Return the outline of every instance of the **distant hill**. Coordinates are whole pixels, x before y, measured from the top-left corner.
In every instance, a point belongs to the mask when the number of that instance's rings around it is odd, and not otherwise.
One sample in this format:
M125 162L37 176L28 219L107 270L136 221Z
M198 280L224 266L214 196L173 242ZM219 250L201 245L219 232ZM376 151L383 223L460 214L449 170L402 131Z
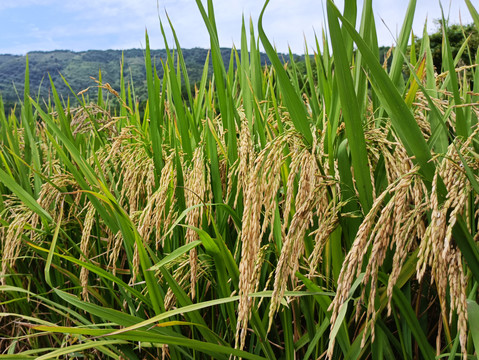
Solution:
M120 65L122 54L124 54L124 73L126 81L132 79L137 97L144 100L146 96L146 79L143 50L138 49L122 50L95 50L76 52L63 50L44 52L37 51L28 53L30 77L30 86L32 95L37 95L40 88L40 96L45 99L49 98L50 88L48 73L52 77L57 91L64 97L71 96L71 92L64 83L60 74L66 79L71 87L76 93L91 86L95 86L95 82L90 77L98 78L99 69L101 69L103 83L109 83L113 88L118 90L120 85ZM23 91L26 57L17 55L0 55L0 93L5 103L10 105L19 99L15 89L23 99ZM208 50L199 48L182 49L189 76L190 82L194 83L200 80ZM162 79L162 69L160 59L166 61L166 50L152 50L151 53L156 62L159 75ZM222 48L221 51L225 64L229 63L231 48ZM267 60L267 56L262 53L261 58L263 65Z

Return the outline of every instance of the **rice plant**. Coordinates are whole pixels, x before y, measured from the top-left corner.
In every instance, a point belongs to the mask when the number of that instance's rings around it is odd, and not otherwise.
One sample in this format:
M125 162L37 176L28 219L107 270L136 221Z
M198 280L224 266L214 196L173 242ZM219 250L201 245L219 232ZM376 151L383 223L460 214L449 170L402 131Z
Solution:
M240 51L232 49L229 67L222 61L212 1L195 1L210 35L211 47L201 82L182 96L181 83L190 83L179 41L168 18L175 42L172 48L165 39L166 59L152 59L146 33L145 61L148 91L147 109L141 116L133 85L122 77L120 90L98 80L96 104L89 102L88 92L71 93L79 105L60 99L53 82L51 100L30 97L27 59L21 117L5 116L0 99L0 230L2 235L0 281L0 359L88 358L93 359L292 359L473 358L479 352L479 256L478 243L479 209L478 158L479 72L476 66L458 67L458 61L464 52L479 61L465 42L456 58L444 36L442 69L434 69L426 26L418 58L408 47L416 1L411 0L396 46L389 54L392 66L381 65L371 0L364 1L362 14L357 14L356 0L347 0L342 14L331 0L326 1L328 25L314 45L314 53L305 57L306 75L302 75L292 57L285 66L262 28L262 19L269 1L265 3L257 25L242 23ZM465 0L477 27L479 15L469 0ZM268 55L271 65L260 63L260 44ZM121 105L118 112L112 110L113 100ZM211 59L214 76L207 75ZM403 76L403 68L409 68L409 79Z

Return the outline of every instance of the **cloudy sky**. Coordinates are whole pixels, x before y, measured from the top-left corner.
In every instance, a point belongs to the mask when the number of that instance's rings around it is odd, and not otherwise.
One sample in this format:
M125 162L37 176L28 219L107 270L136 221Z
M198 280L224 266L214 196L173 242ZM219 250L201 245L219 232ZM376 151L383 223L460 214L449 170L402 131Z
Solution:
M159 17L166 23L165 9L168 12L183 48L209 47L208 35L194 0L75 0L0 0L0 53L23 54L29 51L64 49L71 50L144 48L144 32L147 27L153 48L164 48L159 25ZM280 51L286 52L289 44L295 53L304 53L304 37L312 45L315 31L319 34L324 25L324 16L325 0L271 0L264 17L264 29ZM239 45L241 18L243 13L246 19L251 17L255 25L263 3L259 0L215 0L214 4L221 45L229 48L233 43ZM380 45L390 45L399 31L406 11L408 0L373 0ZM441 17L439 0L417 0L417 7L414 28L415 33L421 34L426 18L429 19L429 29L434 30L433 20ZM452 23L469 23L471 19L464 0L442 0L444 10ZM472 0L473 5L479 10L479 0ZM342 8L343 0L335 0L338 7Z

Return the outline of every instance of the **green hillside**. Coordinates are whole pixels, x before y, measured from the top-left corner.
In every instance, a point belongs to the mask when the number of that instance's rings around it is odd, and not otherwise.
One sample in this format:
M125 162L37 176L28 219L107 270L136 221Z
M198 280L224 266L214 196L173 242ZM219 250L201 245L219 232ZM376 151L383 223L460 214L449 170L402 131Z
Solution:
M90 77L98 78L99 70L101 69L102 81L109 84L115 89L120 88L120 64L123 52L124 58L124 74L126 79L132 79L136 95L140 99L146 99L147 90L144 58L144 51L140 49L121 50L94 50L79 52L63 50L44 52L37 51L28 53L30 68L30 79L32 92L39 94L41 98L48 99L50 92L50 86L48 74L52 77L57 91L64 97L72 96L71 92L60 77L62 76L67 80L73 91L77 93L96 84ZM25 71L26 56L16 55L0 55L0 94L7 105L18 102L18 94L23 94L23 87ZM190 81L194 83L200 80L208 52L208 49L195 48L182 50ZM159 75L162 79L162 67L161 62L166 60L166 50L152 50L152 56L156 62ZM229 64L231 48L220 48L225 64ZM266 55L261 53L261 58L263 65L267 60Z

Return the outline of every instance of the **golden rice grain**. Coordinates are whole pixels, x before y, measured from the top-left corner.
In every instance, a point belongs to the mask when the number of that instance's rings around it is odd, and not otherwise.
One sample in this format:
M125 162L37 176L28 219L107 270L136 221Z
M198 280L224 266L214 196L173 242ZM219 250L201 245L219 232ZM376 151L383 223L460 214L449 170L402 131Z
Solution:
M206 179L206 170L204 161L203 146L200 144L195 150L193 156L191 169L185 169L185 194L186 208L190 209L186 217L186 224L192 227L200 227L203 214L203 206L191 208L196 205L204 205L205 197L207 191L205 177ZM191 296L193 299L196 295L196 287L198 268L197 248L193 248L189 254L191 292ZM190 243L199 239L198 233L193 229L189 227L186 232L186 243Z
M87 262L89 258L90 248L90 237L92 228L94 223L95 215L96 211L93 205L90 202L87 206L87 211L83 223L83 229L80 244L80 249L82 253L81 261ZM85 267L81 267L80 276L80 281L82 288L82 295L84 300L88 301L88 278L89 270Z
M296 210L287 231L283 223L283 229L284 239L280 257L276 268L274 285L269 314L269 328L271 327L274 315L277 310L286 289L287 281L294 278L294 273L299 269L299 262L304 251L304 244L303 239L312 221L313 215L313 205L315 205L318 176L318 170L315 156L305 149L296 159L293 156L292 169L287 182L293 187L293 182L296 175L293 169L301 169L299 182L294 204ZM290 213L284 213L284 220L288 217Z

